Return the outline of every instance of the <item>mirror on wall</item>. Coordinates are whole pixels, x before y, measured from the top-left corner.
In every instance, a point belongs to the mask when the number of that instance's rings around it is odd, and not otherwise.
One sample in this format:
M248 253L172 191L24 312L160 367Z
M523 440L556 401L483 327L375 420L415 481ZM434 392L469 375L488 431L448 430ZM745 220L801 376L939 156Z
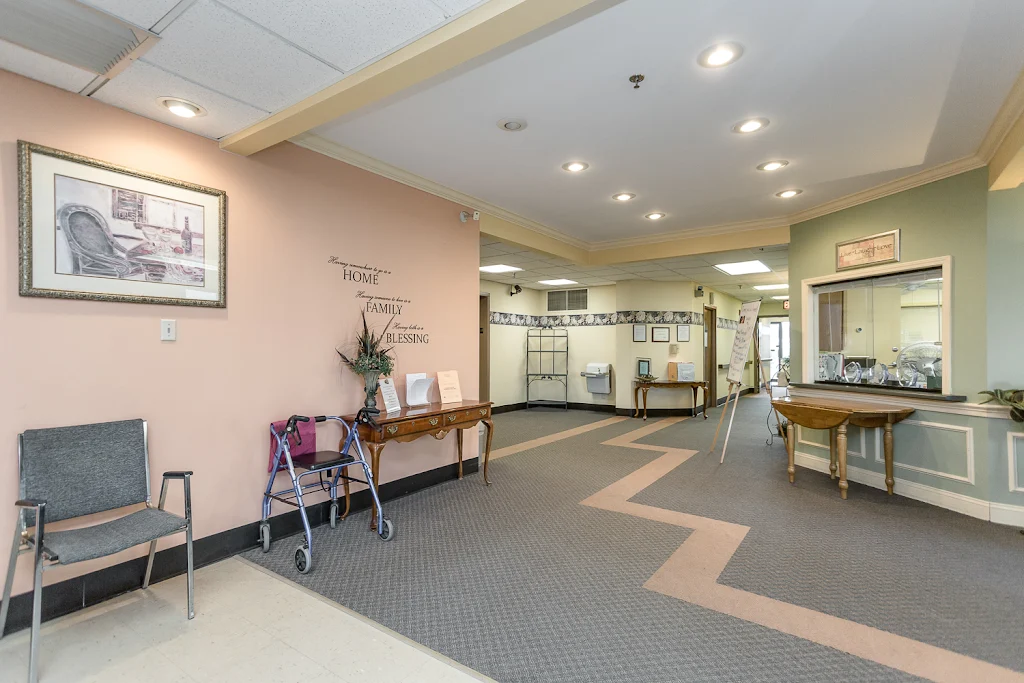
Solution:
M813 288L812 292L817 322L816 352L817 364L815 382L869 385L938 392L942 389L942 342L946 335L942 329L943 281L941 269L937 268L833 283Z

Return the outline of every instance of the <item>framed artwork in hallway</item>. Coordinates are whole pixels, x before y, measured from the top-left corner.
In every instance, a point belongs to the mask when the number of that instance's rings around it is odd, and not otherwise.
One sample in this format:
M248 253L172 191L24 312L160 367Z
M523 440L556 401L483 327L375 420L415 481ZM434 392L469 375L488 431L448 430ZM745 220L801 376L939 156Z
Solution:
M662 342L666 343L670 342L670 327L666 326L655 326L651 328L652 336L652 342Z
M19 140L19 239L20 295L26 296L215 307L226 307L226 192L130 169Z
M646 324L633 324L633 342L647 342L647 328Z

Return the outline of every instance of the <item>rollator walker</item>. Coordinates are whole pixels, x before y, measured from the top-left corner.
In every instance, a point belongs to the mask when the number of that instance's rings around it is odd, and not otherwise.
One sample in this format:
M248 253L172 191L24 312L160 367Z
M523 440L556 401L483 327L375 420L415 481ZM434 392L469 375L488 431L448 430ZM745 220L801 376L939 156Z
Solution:
M380 522L377 526L377 534L386 542L394 537L394 525L390 519L385 519L369 461L365 459L358 431L360 422L379 429L370 414L363 409L359 412L351 425L340 416L319 416L312 418L317 423L332 421L341 425L344 436L341 450L315 451L315 430L306 433L314 439L311 452L308 444L301 454L292 455L292 440L297 448L303 445L298 423L309 423L309 416L292 415L282 427L270 426L273 442L276 446L263 499L262 519L259 528L259 539L264 552L269 552L271 544L270 517L272 500L298 507L304 528L304 542L295 550L294 561L298 573L307 574L312 566L312 535L302 492L317 488L329 492L331 501L329 521L331 528L336 528L339 517L337 491L338 481L365 483L368 487ZM274 478L282 471L287 471L292 487L273 492ZM347 476L347 468L355 465L362 466L365 479ZM317 475L319 481L303 484L300 480L311 475ZM325 472L329 482L329 488L325 486Z

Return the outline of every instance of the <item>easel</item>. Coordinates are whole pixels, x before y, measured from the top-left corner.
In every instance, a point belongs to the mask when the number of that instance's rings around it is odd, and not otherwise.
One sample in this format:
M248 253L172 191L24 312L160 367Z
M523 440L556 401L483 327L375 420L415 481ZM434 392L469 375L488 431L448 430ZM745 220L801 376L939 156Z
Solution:
M743 383L730 381L726 404L724 406L709 453L714 451L723 421L729 406L729 402L733 401L733 407L719 464L723 464L726 453L737 404L740 397L740 389ZM772 397L770 383L765 374L759 350L758 336L755 329L752 339L757 376L755 382L758 388L758 394L763 385L770 400ZM781 424L776 411L776 420L781 432ZM735 386L735 398L732 397Z

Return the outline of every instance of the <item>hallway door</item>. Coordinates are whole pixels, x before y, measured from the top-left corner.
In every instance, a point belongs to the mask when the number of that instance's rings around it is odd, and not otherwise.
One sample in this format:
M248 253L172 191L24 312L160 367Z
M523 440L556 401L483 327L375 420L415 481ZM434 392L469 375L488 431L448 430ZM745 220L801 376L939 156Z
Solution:
M704 361L704 378L709 384L710 406L717 406L718 402L717 379L718 375L717 358L717 311L715 307L705 305L704 310L704 342L705 346Z
M490 373L489 352L490 348L489 331L489 297L481 294L479 308L479 325L480 329L479 344L479 401L489 401L489 387Z

